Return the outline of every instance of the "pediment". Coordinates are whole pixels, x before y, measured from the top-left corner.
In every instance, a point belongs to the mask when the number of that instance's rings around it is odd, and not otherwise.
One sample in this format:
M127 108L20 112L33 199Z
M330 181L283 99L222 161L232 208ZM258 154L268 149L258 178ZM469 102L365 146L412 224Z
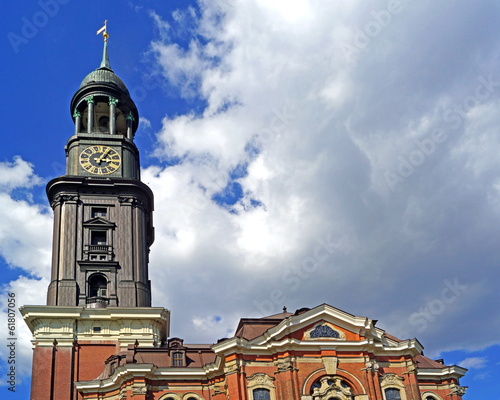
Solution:
M262 335L252 340L252 343L261 344L272 341L287 339L302 341L358 341L365 340L369 338L379 342L383 335L383 331L375 327L375 321L365 317L358 317L325 304L291 316L275 326L269 329Z
M301 309L294 313L283 313L261 318L242 319L234 337L221 341L212 347L216 354L230 354L236 350L241 351L275 352L287 349L307 349L311 351L342 350L357 351L370 349L373 353L389 351L393 354L408 354L417 355L421 353L422 347L416 339L402 340L393 337L374 325L378 321L363 317L353 315L328 305L324 304L312 309Z
M86 227L93 227L110 228L114 228L116 225L112 222L104 218L100 217L96 217L91 219L84 222L83 225Z

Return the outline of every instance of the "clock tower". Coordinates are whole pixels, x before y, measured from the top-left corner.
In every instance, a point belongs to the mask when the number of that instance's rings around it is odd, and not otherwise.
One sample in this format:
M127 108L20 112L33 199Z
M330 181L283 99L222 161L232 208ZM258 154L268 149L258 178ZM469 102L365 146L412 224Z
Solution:
M102 366L108 358L133 346L157 347L168 338L169 312L162 308L151 307L151 290L148 270L149 250L154 240L153 213L153 192L140 179L139 151L134 143L134 136L138 126L138 112L126 86L111 68L108 55L108 35L105 30L103 55L101 65L85 77L72 99L70 107L75 127L65 146L66 160L66 174L49 181L46 190L54 215L51 280L48 290L46 306L24 306L21 311L34 336L32 388L31 400L43 400L56 398L77 399L74 382L94 380L102 371Z
M66 147L67 174L50 181L47 187L49 201L54 211L54 226L52 272L47 304L57 306L81 306L99 308L108 306L147 307L151 305L150 282L148 278L148 258L149 248L155 237L152 223L153 195L150 189L140 181L139 152L133 141L138 125L138 112L126 86L110 67L106 40L100 67L86 75L71 102L71 111L75 126L74 135L69 138Z

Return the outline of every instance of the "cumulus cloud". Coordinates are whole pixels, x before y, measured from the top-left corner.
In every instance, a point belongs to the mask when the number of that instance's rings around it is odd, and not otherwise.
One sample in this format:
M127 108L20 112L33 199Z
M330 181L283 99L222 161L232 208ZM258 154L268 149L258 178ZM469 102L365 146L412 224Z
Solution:
M200 112L175 116L166 114L158 138L157 156L162 160L177 160L171 167L151 166L142 175L155 191L157 242L150 253L155 304L169 307L178 330L193 340L213 340L201 315L222 315L220 332L235 327L232 316L254 316L279 312L284 305L292 309L326 302L350 312L379 319L383 327L419 339L432 349L479 348L497 342L493 332L500 319L494 308L495 288L487 278L498 261L499 210L498 196L500 165L494 151L497 141L500 78L494 69L498 43L494 30L493 6L468 4L419 2L238 1L229 6L202 0L191 40L183 47L163 35L152 43L152 52L168 84L185 97L200 97L207 106ZM478 327L473 338L461 334L464 321ZM160 29L176 30L154 18ZM480 31L477 35L463 35L467 32Z
M24 191L42 183L42 179L34 174L33 166L19 157L15 157L13 161L0 163L0 256L4 260L2 264L18 272L18 278L0 288L0 306L2 310L7 310L8 306L9 293L14 296L15 302L14 308L16 313L16 335L17 339L16 358L19 384L30 374L32 353L30 344L31 340L31 333L24 323L18 309L21 305L30 304L44 304L50 271L51 237L50 233L52 229L52 216L48 207L35 204L31 201L29 194ZM0 349L0 359L6 361L9 355L7 344L8 336L3 334ZM0 315L0 325L7 327L8 313L3 311ZM7 363L0 366L3 369Z
M38 277L46 277L49 273L51 241L51 236L46 234L52 230L52 217L48 207L32 203L30 200L16 194L16 190L32 187L41 183L41 178L34 174L32 165L17 156L12 163L0 163L0 255L10 266L19 268Z
M472 357L462 360L459 364L459 365L465 368L470 369L480 369L485 367L487 363L487 358L485 357Z
M0 191L9 192L16 188L30 188L41 183L41 179L33 173L33 165L25 161L17 155L12 162L0 162Z

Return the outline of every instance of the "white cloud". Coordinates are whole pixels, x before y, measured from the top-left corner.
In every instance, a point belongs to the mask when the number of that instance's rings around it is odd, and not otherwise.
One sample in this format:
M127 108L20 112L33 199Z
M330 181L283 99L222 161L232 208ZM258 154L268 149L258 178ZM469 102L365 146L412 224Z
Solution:
M144 117L140 117L139 121L141 125L142 128L150 129L151 127L151 121Z
M472 357L462 360L459 364L459 365L465 368L470 369L480 369L485 367L487 363L487 358L485 357Z
M0 163L0 256L4 258L9 265L20 268L29 273L41 277L46 277L50 272L48 267L50 263L51 236L46 233L52 231L52 216L49 208L35 204L19 198L12 192L17 189L30 188L41 183L41 179L33 173L33 166L17 156L12 163Z
M0 305L2 310L7 310L8 293L14 293L16 302L15 308L28 304L44 304L50 275L52 215L49 207L38 205L24 199L26 192L17 193L21 189L30 189L42 182L41 178L34 174L33 166L17 156L12 163L0 163L0 255L11 268L16 268L19 272L19 277L4 286L0 294ZM17 339L16 358L18 377L18 384L31 373L31 333L22 320L20 313L16 310L16 335ZM6 360L8 356L7 338L5 334L1 339L0 358ZM1 312L0 317L1 326L7 327L7 313ZM25 274L38 277L43 279L28 278Z
M152 248L150 268L154 303L172 310L172 333L189 341L213 342L236 327L237 318L270 314L326 302L352 313L379 319L386 330L421 339L428 354L459 348L482 348L499 341L495 334L500 318L495 306L496 288L491 278L498 263L500 168L496 154L500 92L495 74L486 97L473 101L480 78L495 73L497 47L494 34L460 36L465 22L482 28L465 32L495 32L496 25L480 17L489 11L478 6L472 17L467 6L454 3L454 19L447 8L430 2L408 3L358 49L353 60L346 59L345 44L356 45L357 34L367 30L388 7L388 2L338 1L241 1L235 2L202 2L197 26L181 32L191 38L186 46L175 43L176 33L163 14L151 13L159 32L150 49L166 81L184 96L207 102L204 110L172 117L166 109L155 155L161 160L178 158L181 163L165 168L158 164L143 171L142 178L154 190L156 241ZM11 283L12 290L37 297L20 299L21 304L44 303L50 260L51 211L19 197L19 190L41 183L30 164L17 157L10 163L0 163L0 254L11 264L45 279L33 283L37 290L24 291L25 277ZM241 186L242 197L234 204L218 205L212 198L228 190L228 184ZM456 280L465 287L450 303L441 298L447 283ZM174 14L173 21L197 20L191 9ZM399 177L393 186L388 183L387 172ZM476 326L474 336L462 334L469 326ZM463 361L470 365L482 365L471 358ZM432 29L425 25L432 14Z
M150 256L155 303L171 307L178 329L197 340L211 340L207 331L174 314L200 315L200 309L227 317L236 311L242 316L280 311L283 305L297 308L326 302L350 312L384 320L387 327L407 332L433 348L481 347L495 342L493 317L487 325L483 319L473 339L458 333L463 320L481 318L478 310L499 315L492 307L495 290L485 279L499 259L498 247L491 238L498 237L498 161L494 154L498 124L496 111L500 92L494 84L487 96L472 104L479 78L495 72L485 66L494 65L495 43L492 37L469 37L460 44L460 62L456 62L457 35L469 13L468 7L454 7L456 18L450 19L447 7L435 8L432 3L403 4L382 24L381 19L388 10L387 2L325 2L239 1L226 8L223 19L219 3L203 1L197 29L184 49L166 40L155 40L151 48L168 82L186 96L199 96L207 102L202 113L165 117L156 154L161 158L179 157L183 162L171 168L151 167L142 175L155 191L157 241ZM407 317L440 296L445 279L467 282L469 289L443 310L422 332ZM329 239L335 251L310 274L301 268L320 241ZM223 191L229 182L241 184L243 198L229 207L218 206L211 197ZM356 45L356 35L380 23L379 30L357 51L354 61L345 57L345 44ZM427 31L420 22L427 20L431 6L434 23L444 34L426 39ZM247 174L231 179L234 168L245 166ZM477 47L487 49L481 62L473 56ZM394 185L388 185L387 173L399 177ZM483 30L494 30L494 25L482 26ZM478 22L483 9L475 13Z
M25 161L20 156L15 156L13 162L0 162L0 190L8 192L16 188L30 188L41 183L41 179L33 173L33 165Z

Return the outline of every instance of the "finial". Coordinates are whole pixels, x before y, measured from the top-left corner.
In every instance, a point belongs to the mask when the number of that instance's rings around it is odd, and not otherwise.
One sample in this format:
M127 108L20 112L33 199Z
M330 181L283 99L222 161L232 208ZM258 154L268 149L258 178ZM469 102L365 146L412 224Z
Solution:
M286 313L287 312L287 308L285 305L283 308L283 313Z
M101 63L100 68L106 68L111 70L110 64L109 61L107 44L109 36L107 32L107 20L104 21L104 26L98 30L96 34L98 35L102 33L104 40L103 56L102 59Z
M107 32L107 20L104 21L104 26L98 30L96 34L99 35L101 33L103 33L104 42L107 42L109 35Z

